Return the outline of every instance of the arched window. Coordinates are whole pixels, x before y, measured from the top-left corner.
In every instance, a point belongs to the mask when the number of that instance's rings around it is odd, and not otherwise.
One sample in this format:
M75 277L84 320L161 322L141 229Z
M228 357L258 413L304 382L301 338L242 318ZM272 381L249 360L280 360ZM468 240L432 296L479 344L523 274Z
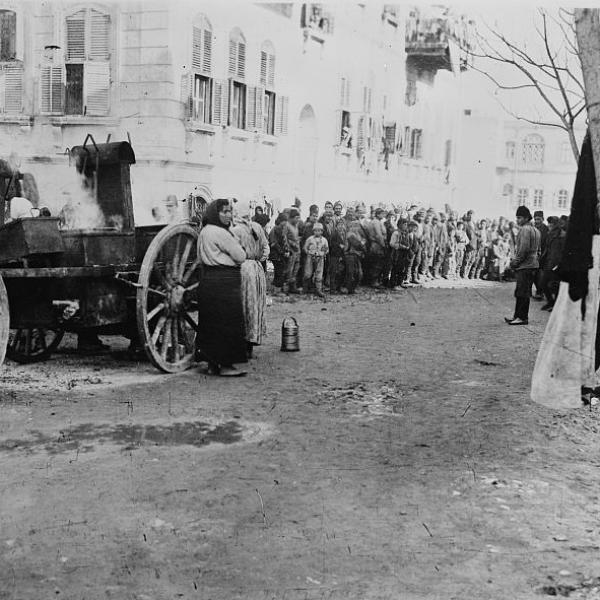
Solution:
M522 161L526 166L533 167L539 167L543 166L545 145L542 137L537 134L530 134L523 140L522 149Z
M98 8L85 7L76 9L65 16L65 44L64 63L61 61L43 65L41 73L41 110L45 113L60 113L78 115L107 115L109 107L111 31L111 19L109 13ZM64 84L64 95L61 93Z
M211 76L212 66L212 46L213 38L212 27L206 16L201 14L195 17L192 24L191 73L185 76L184 99L187 105L186 116L191 119L205 123L209 123L213 120L212 115L212 97L213 81Z
M228 73L230 77L240 80L245 80L246 41L242 33L238 28L234 28L230 34L229 43L229 52Z
M192 30L193 34L192 38L192 68L194 72L210 75L212 68L212 42L213 38L212 27L205 15L197 15L193 21L193 25Z
M260 85L261 85L268 89L274 89L275 85L275 50L273 44L268 40L262 43L260 54Z

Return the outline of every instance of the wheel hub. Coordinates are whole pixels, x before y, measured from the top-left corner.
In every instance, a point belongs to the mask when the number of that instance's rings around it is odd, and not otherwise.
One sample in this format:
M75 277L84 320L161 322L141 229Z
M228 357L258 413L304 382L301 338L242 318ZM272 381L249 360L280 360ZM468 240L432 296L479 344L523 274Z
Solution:
M170 292L169 301L169 308L171 312L175 312L179 311L183 303L183 301L185 290L184 286L177 284L173 286Z

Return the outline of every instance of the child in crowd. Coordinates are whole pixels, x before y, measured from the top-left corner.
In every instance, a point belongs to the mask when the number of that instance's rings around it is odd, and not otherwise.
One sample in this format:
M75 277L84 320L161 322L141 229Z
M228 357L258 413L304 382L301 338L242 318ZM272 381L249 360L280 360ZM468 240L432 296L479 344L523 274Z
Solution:
M411 220L408 225L409 237L409 247L407 259L407 272L404 281L402 282L406 287L411 283L412 277L412 272L414 267L416 258L420 250L421 240L418 231L419 223L413 220Z
M323 277L325 258L329 251L328 242L323 236L323 225L318 222L313 225L313 233L306 241L304 245L304 251L306 255L304 270L303 286L305 293L309 293L312 283L314 284L315 294L319 297L323 298Z

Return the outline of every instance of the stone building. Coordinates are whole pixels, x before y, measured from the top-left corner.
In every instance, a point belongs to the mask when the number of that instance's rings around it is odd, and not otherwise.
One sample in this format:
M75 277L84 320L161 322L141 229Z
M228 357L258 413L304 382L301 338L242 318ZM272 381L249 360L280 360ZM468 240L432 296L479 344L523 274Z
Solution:
M331 4L192 2L159 0L89 3L0 0L0 156L9 157L37 180L41 202L57 210L74 184L67 149L83 142L89 132L96 141L131 139L137 161L131 172L136 219L141 223L154 219L168 196L176 196L184 210L221 195L234 196L251 205L268 203L279 209L300 198L303 208L329 200L350 203L406 205L416 203L442 207L456 195L454 173L459 139L461 58L455 50L456 29L444 27L449 18L446 13L435 22L406 6L353 2Z

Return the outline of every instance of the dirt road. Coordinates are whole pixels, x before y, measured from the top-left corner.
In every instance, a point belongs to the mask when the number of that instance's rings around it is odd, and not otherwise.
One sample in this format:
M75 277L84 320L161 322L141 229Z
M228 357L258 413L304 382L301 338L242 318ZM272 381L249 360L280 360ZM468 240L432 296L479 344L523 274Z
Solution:
M327 301L275 302L269 309L269 339L252 360L249 377L236 380L213 378L191 371L175 376L160 375L147 364L123 360L125 355L80 359L64 350L42 366L4 366L0 402L0 598L13 600L62 599L326 599L354 600L389 599L524 600L552 595L600 599L600 458L597 441L600 419L596 408L561 414L531 403L528 396L530 375L547 316L534 303L529 327L507 327L501 317L511 315L512 285L483 284L473 289L426 289L337 297ZM289 313L300 320L300 353L279 352L281 319Z

